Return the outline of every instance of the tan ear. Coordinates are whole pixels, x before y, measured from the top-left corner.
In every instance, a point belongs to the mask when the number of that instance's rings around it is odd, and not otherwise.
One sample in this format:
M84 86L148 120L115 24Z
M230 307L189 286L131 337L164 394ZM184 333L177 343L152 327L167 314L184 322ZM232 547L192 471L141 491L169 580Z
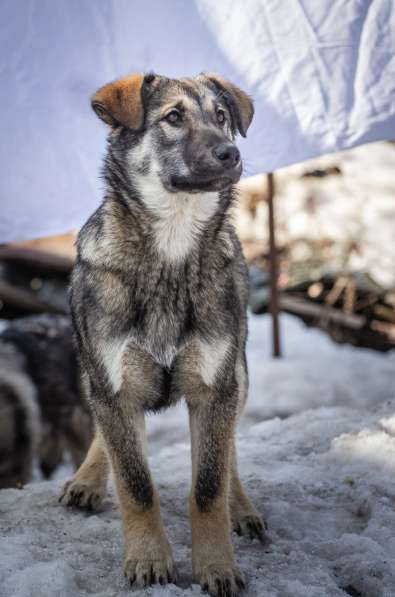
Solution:
M236 127L244 138L245 137L252 120L254 113L254 109L253 102L249 95L232 83L228 81L221 76L214 73L204 73L204 76L214 83L220 91L224 92L225 100L228 105L234 119Z
M141 91L144 78L144 74L132 74L108 84L99 89L94 95L91 100L92 108L103 121L113 127L121 125L134 130L141 128L144 122L144 110Z

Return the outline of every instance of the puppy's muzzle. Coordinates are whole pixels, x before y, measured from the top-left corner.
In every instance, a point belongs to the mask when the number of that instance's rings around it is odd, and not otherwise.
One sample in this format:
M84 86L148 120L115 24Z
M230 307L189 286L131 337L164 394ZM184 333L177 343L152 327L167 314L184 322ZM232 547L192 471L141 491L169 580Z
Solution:
M223 142L213 148L212 152L214 157L221 166L225 169L233 169L239 164L240 160L240 152L237 147L233 144L229 142Z

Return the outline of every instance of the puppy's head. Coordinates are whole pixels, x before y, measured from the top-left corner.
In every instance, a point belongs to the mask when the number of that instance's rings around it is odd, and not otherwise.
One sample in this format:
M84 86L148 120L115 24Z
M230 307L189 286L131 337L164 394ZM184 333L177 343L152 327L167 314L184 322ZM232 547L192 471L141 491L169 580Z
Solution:
M103 87L92 97L92 106L98 116L111 127L110 141L111 149L124 166L132 178L141 177L156 178L170 192L196 192L221 190L240 180L242 169L240 153L234 142L237 132L245 137L254 113L252 102L248 95L231 83L214 74L202 74L192 79L171 79L151 74L146 75L136 74L118 80Z

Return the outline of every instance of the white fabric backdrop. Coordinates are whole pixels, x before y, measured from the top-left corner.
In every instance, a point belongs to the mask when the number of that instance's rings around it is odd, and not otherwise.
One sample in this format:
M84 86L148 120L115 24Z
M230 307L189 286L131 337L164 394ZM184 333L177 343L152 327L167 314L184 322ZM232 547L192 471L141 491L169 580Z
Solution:
M0 7L1 129L0 156L2 171L0 182L0 243L63 232L79 227L101 200L101 185L98 174L105 145L105 130L90 110L89 97L100 85L127 72L151 70L171 76L192 75L205 70L220 72L250 92L255 97L256 115L247 140L239 142L245 161L245 175L268 171L321 154L380 139L395 139L395 7L392 0L101 0L3 0Z

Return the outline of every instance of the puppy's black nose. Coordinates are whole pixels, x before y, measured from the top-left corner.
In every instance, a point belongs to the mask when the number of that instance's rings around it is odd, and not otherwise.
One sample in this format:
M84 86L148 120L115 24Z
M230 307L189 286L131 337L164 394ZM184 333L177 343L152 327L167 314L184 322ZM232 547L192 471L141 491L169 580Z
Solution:
M213 149L213 154L221 163L225 168L231 168L236 166L240 160L240 153L237 147L231 143L225 142L220 144Z

